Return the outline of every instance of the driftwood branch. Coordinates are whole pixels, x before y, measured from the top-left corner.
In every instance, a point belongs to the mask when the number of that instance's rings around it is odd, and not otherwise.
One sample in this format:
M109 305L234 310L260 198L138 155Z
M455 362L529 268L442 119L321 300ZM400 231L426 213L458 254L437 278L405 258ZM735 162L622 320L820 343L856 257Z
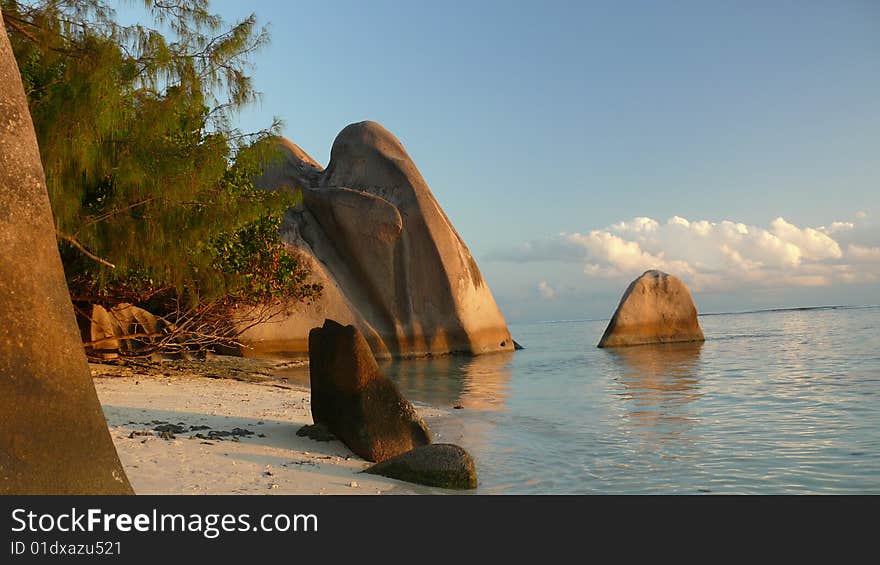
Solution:
M131 334L108 337L83 343L84 346L88 348L115 341L119 341L143 339L148 339L161 338L165 334L159 333L137 333Z

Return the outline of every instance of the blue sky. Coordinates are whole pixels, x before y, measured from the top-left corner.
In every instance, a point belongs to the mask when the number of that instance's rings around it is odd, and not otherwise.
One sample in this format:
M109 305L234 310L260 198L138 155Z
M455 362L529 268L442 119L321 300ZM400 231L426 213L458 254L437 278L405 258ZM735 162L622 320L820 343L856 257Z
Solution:
M243 130L265 127L275 115L285 120L284 134L326 166L333 138L347 123L368 119L379 121L400 138L477 260L506 315L512 320L608 317L629 280L647 268L662 266L690 283L701 311L821 304L880 303L880 3L873 1L576 1L324 1L256 1L212 1L212 9L231 21L253 12L270 28L272 43L254 58L255 85L264 94L261 103L240 115Z

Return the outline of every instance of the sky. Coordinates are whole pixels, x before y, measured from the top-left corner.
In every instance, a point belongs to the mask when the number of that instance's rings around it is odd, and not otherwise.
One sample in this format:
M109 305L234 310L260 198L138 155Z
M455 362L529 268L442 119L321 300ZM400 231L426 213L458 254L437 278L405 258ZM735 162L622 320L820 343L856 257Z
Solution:
M376 120L398 136L471 251L509 321L609 318L628 283L646 269L661 268L689 284L700 312L714 312L815 305L880 303L880 3L873 0L616 1L326 1L214 0L211 8L230 22L252 13L270 29L271 44L254 56L253 78L262 100L239 116L242 130L259 130L278 117L284 120L283 134L326 166L334 137L347 123Z

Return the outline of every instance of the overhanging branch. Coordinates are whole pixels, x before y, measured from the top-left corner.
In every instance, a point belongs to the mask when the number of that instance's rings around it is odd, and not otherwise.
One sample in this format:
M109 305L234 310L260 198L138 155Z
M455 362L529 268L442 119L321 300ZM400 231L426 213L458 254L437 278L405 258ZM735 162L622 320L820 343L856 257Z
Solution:
M72 236L56 230L57 237L69 243L86 256L91 259L110 268L115 269L115 265L91 252L87 249L77 240Z

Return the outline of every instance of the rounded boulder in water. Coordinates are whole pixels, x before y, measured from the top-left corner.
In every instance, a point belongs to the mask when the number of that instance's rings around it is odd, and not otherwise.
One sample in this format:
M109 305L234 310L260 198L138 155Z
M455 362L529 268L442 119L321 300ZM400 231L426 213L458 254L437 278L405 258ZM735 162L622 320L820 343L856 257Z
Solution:
M450 489L473 489L477 487L477 475L473 460L469 453L462 448L452 444L432 444L417 448L368 468L364 472L413 483Z
M698 320L696 307L687 286L679 279L671 275L655 270L649 270L631 283L625 292L598 345L599 348L663 343L704 341L704 336Z

